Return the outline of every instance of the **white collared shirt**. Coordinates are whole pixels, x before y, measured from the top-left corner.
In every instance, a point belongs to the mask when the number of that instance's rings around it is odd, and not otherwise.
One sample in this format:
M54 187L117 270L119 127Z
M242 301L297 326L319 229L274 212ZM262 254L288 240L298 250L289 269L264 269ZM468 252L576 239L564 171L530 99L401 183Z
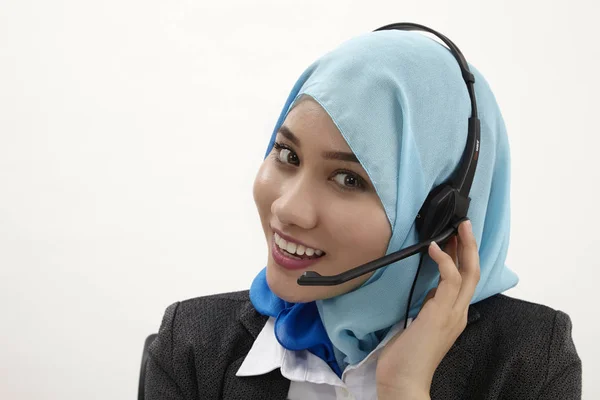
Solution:
M341 379L334 373L326 362L307 350L297 351L288 350L279 344L274 333L275 318L270 317L258 336L242 364L236 374L237 377L263 375L280 367L283 376L291 381L287 399L292 400L366 400L377 399L375 374L378 356L385 344L397 333L403 330L403 321L393 326L383 340L367 357L357 364L348 366L343 372ZM413 320L409 318L408 324Z

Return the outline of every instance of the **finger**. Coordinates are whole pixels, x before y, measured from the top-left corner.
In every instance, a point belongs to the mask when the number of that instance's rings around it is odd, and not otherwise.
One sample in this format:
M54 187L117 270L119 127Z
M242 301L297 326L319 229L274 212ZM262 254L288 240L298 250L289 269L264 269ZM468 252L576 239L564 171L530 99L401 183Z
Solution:
M458 268L459 268L458 259L458 240L456 236L452 236L445 245L444 250L447 254L449 254L457 267Z
M462 284L456 302L455 307L462 309L466 309L469 305L474 294L475 290L480 278L480 263L477 243L473 233L470 221L463 223L459 226L459 245L461 258L459 261L461 265L460 274L462 278Z
M429 256L437 263L440 274L440 280L435 297L435 299L440 301L441 303L449 308L453 307L456 301L462 282L462 278L451 256L439 248L435 242L433 242L429 247Z
M454 261L457 266L458 266L457 261L457 249L458 245L457 240L455 236L454 236L450 238L446 244L443 249L447 254L449 254ZM437 285L439 286L439 283L440 285L442 279L441 274L438 279ZM455 240L454 246L452 242L452 241Z

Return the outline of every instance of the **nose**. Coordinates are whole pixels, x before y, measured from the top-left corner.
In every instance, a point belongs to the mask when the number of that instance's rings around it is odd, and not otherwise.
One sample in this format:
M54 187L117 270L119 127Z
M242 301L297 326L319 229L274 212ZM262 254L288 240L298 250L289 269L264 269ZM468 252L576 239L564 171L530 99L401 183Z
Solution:
M279 196L271 205L271 212L283 225L295 225L303 229L310 229L317 225L317 214L316 197L314 191L314 183L312 186L308 178L299 173L296 177L288 179L281 186L281 190Z

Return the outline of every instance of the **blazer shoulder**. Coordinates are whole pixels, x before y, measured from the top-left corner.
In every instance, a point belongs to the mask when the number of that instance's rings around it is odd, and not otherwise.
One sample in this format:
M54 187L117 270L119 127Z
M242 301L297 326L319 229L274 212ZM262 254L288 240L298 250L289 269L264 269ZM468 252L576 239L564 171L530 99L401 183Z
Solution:
M532 346L548 348L554 340L571 340L571 334L572 324L569 315L562 311L554 309L548 306L499 294L479 302L474 305L481 316L480 329L488 331L489 337L503 338L502 342L510 342L514 348Z
M547 321L554 322L555 318L562 318L568 315L560 310L557 310L545 305L511 297L503 294L497 294L475 304L478 310L482 315L491 317L494 319L500 319L509 318L514 322L519 320L524 321L529 321L538 322Z
M181 345L190 345L194 347L211 346L225 339L233 340L233 337L249 332L253 335L262 328L268 317L259 314L254 308L249 298L249 290L223 293L197 297L176 302L170 305L165 311L161 325L160 331L163 337L168 337L173 343Z
M195 315L217 310L226 313L230 312L234 313L240 309L250 304L249 291L245 290L243 291L238 291L208 295L182 300L177 302L180 312L189 313Z
M504 295L496 295L473 305L480 315L480 319L465 336L465 343L481 365L488 365L475 373L472 378L479 390L484 390L491 368L499 372L494 375L510 377L510 380L501 379L493 384L502 390L503 398L571 399L580 398L581 388L581 361L574 344L572 336L572 325L570 317L564 312L545 305L514 298Z

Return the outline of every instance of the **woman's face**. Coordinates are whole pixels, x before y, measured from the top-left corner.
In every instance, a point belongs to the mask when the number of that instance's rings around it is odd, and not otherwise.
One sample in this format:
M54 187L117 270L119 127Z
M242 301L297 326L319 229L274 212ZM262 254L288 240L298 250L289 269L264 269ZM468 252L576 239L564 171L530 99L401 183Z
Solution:
M260 167L254 183L253 193L268 245L267 282L274 294L289 302L307 302L336 296L358 287L369 278L368 274L338 286L299 286L296 281L304 271L313 270L323 275L335 275L385 255L391 231L384 209L365 171L353 155L349 147L328 114L312 98L304 96L291 111L276 136L276 142L271 152ZM304 261L293 260L297 265L288 265L289 254L281 251L275 241L280 236L288 237L286 243L278 242L290 251L296 250L296 258L306 258L311 251L306 251L306 245L316 251L311 258L321 254L310 266L303 266ZM293 246L299 242L305 246Z

